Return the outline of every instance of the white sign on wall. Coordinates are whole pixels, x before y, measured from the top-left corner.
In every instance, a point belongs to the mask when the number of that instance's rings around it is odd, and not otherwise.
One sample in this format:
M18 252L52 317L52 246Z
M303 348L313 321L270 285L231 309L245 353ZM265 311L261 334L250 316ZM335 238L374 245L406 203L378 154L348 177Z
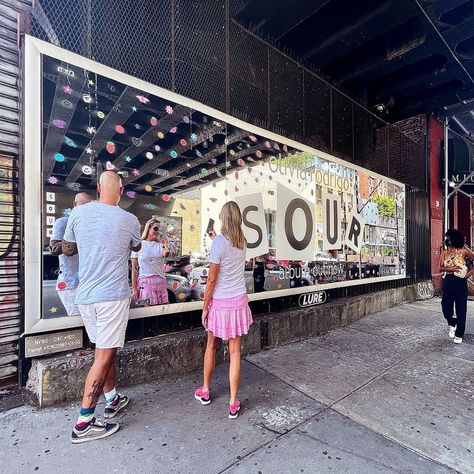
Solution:
M242 213L243 226L243 230L247 243L247 251L246 258L250 259L269 253L269 244L262 194L260 193L234 197Z
M315 216L314 203L303 198L299 195L279 183L277 184L277 210L276 215L277 227L277 244L276 255L278 259L287 260L298 260L311 261L314 257Z
M342 205L340 196L337 194L322 193L322 200L323 232L323 251L333 250L337 250L341 248L342 228Z

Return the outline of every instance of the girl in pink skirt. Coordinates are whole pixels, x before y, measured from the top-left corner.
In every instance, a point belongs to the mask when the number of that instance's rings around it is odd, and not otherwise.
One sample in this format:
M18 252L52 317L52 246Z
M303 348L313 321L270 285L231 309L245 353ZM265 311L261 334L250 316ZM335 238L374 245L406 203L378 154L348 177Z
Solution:
M244 274L246 250L246 244L242 229L242 218L240 210L237 204L233 201L225 203L219 217L221 221L221 235L216 236L213 240L210 253L210 268L205 293L202 320L203 326L208 332L207 346L204 357L204 366L203 385L195 391L194 397L205 405L211 403L210 392L210 385L215 366L216 348L216 338L227 340L230 356L230 367L229 371L230 387L229 418L237 418L240 407L240 402L237 397L240 380L241 357L240 352L241 335L248 333L249 328L252 323L252 317L248 302Z
M149 305L168 304L168 298L166 280L166 276L164 271L165 259L169 254L169 249L166 241L158 242L157 240L160 235L160 222L154 219L150 219L146 224L141 237L142 241L142 246L140 252L132 252L131 256L132 272L132 281L133 297L135 301L147 301Z

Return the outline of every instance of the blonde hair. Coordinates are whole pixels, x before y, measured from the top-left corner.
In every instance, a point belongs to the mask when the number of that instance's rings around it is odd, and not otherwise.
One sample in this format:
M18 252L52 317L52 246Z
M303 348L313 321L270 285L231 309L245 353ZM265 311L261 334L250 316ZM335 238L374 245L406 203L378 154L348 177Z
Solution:
M228 201L222 208L219 217L221 221L221 234L228 238L232 245L233 246L239 249L243 249L246 243L242 228L242 217L241 212L236 202L232 201Z
M146 240L148 236L149 230L152 225L159 222L160 221L154 218L153 218L149 220L148 220L145 225L141 236L141 240Z

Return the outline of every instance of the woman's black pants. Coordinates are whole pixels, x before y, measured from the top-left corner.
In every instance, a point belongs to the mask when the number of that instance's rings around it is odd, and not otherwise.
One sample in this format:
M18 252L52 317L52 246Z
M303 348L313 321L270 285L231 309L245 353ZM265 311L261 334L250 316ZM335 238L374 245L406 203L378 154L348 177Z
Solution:
M459 278L449 273L445 278L443 284L442 309L444 316L450 326L456 326L455 336L463 338L465 330L467 307L467 298L468 294L467 285L467 280L463 278ZM456 311L456 316L454 319L454 304Z

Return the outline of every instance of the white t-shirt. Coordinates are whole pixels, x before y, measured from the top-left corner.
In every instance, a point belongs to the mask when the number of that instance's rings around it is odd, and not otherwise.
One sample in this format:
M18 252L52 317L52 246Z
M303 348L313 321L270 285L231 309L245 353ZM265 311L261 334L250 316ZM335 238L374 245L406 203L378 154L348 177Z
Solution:
M244 276L246 248L240 249L233 247L230 241L224 235L218 235L213 240L210 252L210 263L219 264L219 270L217 280L212 297L218 299L223 298L230 298L240 296L246 293L245 276Z
M162 278L165 278L165 273L162 267L165 263L165 259L163 255L163 245L158 242L142 240L142 246L140 252L131 252L131 258L138 258L139 274L139 278L148 277L154 275L158 275Z

